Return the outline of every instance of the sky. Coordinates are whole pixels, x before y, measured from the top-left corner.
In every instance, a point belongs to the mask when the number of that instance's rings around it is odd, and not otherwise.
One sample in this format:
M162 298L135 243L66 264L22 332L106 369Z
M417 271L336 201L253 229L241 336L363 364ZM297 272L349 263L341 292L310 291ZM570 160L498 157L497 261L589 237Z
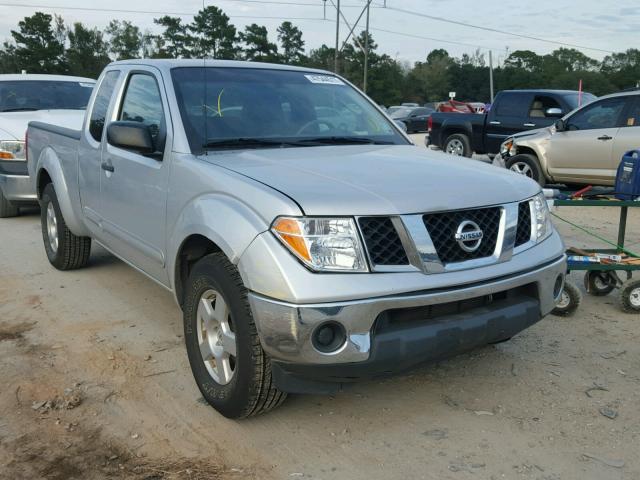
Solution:
M478 47L484 53L492 50L495 63L500 63L510 51L527 48L541 54L548 53L562 45L452 24L393 9L400 9L557 42L599 49L579 48L583 53L600 60L610 51L623 51L629 48L640 48L640 0L537 0L533 2L518 0L386 0L387 9L382 7L384 0L373 0L370 19L371 31L378 46L378 51L411 63L425 59L428 52L436 48L445 48L453 56L474 52ZM106 2L79 0L0 0L0 40L9 39L11 29L16 29L18 21L36 11L60 14L68 25L76 21L103 29L112 18L130 21L144 30L159 31L152 20L162 14L84 11L71 8L104 8L180 14L187 23L203 4L203 0L113 0ZM324 17L324 0L273 0L274 4L266 4L259 0L204 0L205 5L214 5L224 10L238 30L253 22L267 26L271 37L275 40L277 26L283 21L289 19L302 30L307 50L324 44L335 45L335 23L336 11L331 0L326 1L326 21ZM352 26L367 0L341 0L345 18ZM343 22L340 34L341 42L349 30ZM364 29L364 16L359 25ZM305 3L305 5L292 5L287 3Z

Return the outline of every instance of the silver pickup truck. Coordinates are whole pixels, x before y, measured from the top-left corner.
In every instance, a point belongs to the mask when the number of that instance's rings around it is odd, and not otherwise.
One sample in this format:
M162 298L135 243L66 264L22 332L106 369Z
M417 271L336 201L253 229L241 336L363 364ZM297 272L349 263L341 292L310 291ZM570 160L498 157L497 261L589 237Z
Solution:
M521 175L469 160L452 161L446 155L415 147L397 125L366 96L339 76L323 71L247 62L187 60L139 60L111 63L102 74L92 96L82 130L77 131L32 121L28 130L28 165L41 204L44 247L51 264L62 271L87 266L92 240L174 293L183 314L186 347L195 380L205 399L226 417L240 418L268 411L282 402L287 394L333 392L346 382L401 372L426 361L440 359L478 346L507 340L551 312L562 290L566 268L563 243L553 227L539 185Z

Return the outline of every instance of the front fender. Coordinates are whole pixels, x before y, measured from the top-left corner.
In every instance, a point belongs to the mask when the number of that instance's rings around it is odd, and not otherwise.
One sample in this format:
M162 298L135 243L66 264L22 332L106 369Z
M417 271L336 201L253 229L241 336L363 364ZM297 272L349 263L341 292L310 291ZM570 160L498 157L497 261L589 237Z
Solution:
M254 210L234 197L221 194L207 194L198 197L189 202L178 215L168 240L168 266L169 272L173 272L171 279L175 292L175 271L182 245L190 236L197 235L205 237L217 245L232 263L237 264L241 255L254 239L258 235L269 228L269 224Z
M37 162L35 179L36 187L40 186L43 175L48 175L54 187L62 215L67 225L71 232L78 236L90 236L88 231L81 220L80 212L76 211L76 206L80 203L72 201L72 194L65 176L60 159L54 150L50 146L43 149ZM41 189L37 188L38 199L41 199L42 193ZM77 192L77 187L72 190Z

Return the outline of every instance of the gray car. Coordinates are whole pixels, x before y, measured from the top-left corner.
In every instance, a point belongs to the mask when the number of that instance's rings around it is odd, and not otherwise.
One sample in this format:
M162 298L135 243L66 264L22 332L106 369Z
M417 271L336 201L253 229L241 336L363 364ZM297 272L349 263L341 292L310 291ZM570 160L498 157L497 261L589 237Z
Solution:
M566 267L563 244L553 227L539 185L523 176L474 161L451 162L446 155L417 148L390 118L349 82L329 72L292 67L243 62L188 60L140 60L111 63L99 78L81 131L40 123L29 124L29 168L42 208L42 232L47 259L60 271L88 266L91 244L96 242L173 293L183 313L186 346L194 378L205 399L226 417L239 418L265 412L280 404L288 393L326 393L336 391L345 382L391 374L485 344L506 340L551 312L562 290Z

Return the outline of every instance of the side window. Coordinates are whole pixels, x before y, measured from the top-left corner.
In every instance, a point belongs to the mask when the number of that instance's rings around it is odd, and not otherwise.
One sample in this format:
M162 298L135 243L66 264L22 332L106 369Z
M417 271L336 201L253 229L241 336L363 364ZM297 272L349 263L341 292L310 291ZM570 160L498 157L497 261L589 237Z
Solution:
M546 117L546 111L551 108L556 108L561 109L560 105L553 97L541 95L536 95L531 105L529 112L529 117L537 118L538 117Z
M631 104L622 122L624 127L640 127L640 96L635 96L631 97L628 97L631 102Z
M614 128L619 125L619 119L625 104L624 97L614 97L591 104L576 113L567 120L567 130L586 130L593 129Z
M140 74L136 73L130 77L121 108L118 120L139 122L148 126L157 150L162 151L163 144L164 120L164 115L162 105L162 101L157 82L154 77L148 74Z
M97 142L101 141L105 123L105 120L111 97L120 72L115 70L113 70L106 73L100 85L93 104L89 125L89 131L91 135Z
M526 117L527 115L531 97L530 94L518 92L506 92L500 95L500 100L497 104L495 112L496 116Z

